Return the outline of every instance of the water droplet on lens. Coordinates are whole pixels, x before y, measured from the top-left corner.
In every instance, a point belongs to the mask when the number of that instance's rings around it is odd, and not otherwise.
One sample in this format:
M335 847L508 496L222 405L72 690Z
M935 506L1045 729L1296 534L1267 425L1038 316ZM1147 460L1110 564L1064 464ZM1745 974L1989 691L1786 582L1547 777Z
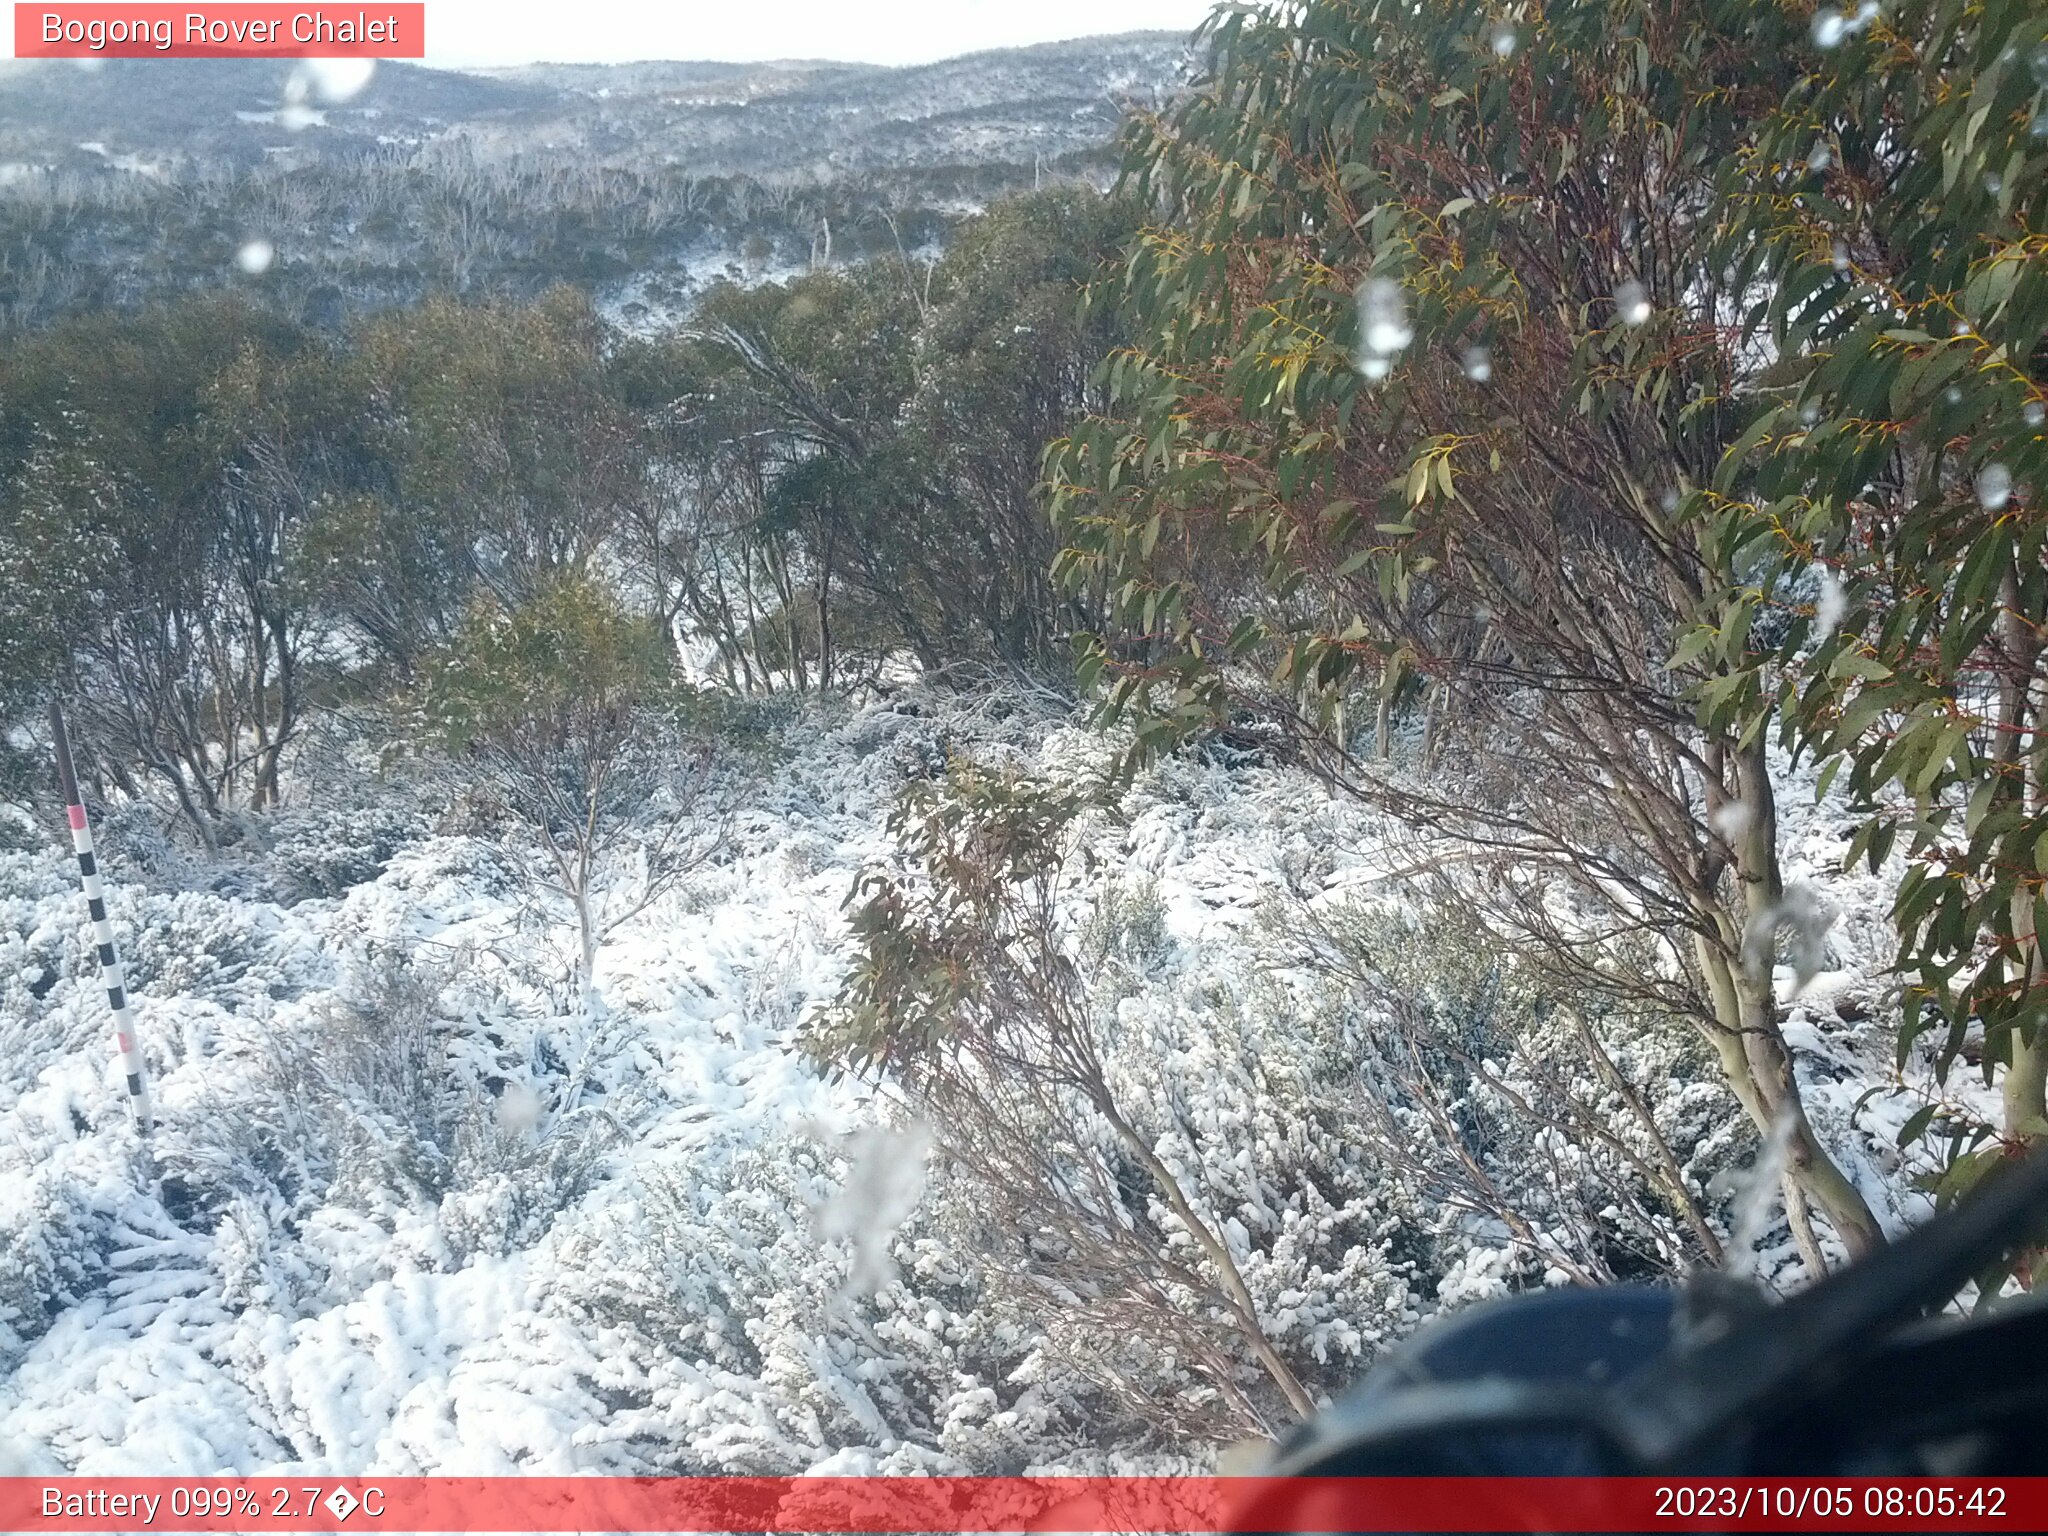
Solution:
M1816 174L1824 172L1829 168L1833 160L1832 152L1826 143L1817 141L1809 152L1806 162L1809 171Z
M295 75L301 72L313 98L324 103L335 104L346 102L361 92L373 80L377 61L367 58L333 58L304 60Z
M1834 270L1838 272L1846 272L1850 269L1851 261L1849 249L1845 241L1838 239L1833 242L1831 253L1831 260Z
M1484 345L1476 344L1463 351L1462 366L1467 377L1475 382L1486 382L1491 376L1491 351Z
M499 1123L504 1129L515 1134L528 1134L538 1127L546 1107L539 1095L529 1086L517 1083L507 1085L497 1102L496 1112Z
M1985 465L1975 477L1974 487L1979 501L1986 510L1997 512L2005 507L2009 499L2012 487L2011 472L2002 464L1994 461Z
M1518 44L1518 35L1513 27L1504 24L1494 28L1491 35L1490 42L1493 52L1499 57L1504 59L1512 55Z
M1713 831L1725 838L1732 840L1741 838L1754 823L1755 813L1753 808L1740 800L1730 800L1709 814L1709 824Z
M244 243L236 252L235 263L242 272L251 275L259 275L267 271L273 264L275 257L275 246L267 239L257 238Z
M1812 24L1812 39L1817 46L1826 49L1836 47L1847 34L1849 24L1839 12L1830 7L1817 13Z
M1816 602L1813 641L1817 644L1823 643L1834 635L1847 613L1848 604L1846 590L1836 573L1826 569L1822 574L1820 593Z
M1368 361L1383 360L1405 348L1414 338L1407 314L1406 299L1399 282L1383 277L1372 277L1362 285L1358 294L1359 325L1361 341ZM1368 373L1367 377L1384 377L1385 368L1378 373Z
M1629 280L1618 287L1614 295L1618 316L1625 323L1631 325L1641 325L1650 318L1653 311L1648 292L1640 282Z
M2035 427L2041 426L2048 421L2048 407L2039 401L2029 401L2023 409L2022 416L2027 425Z
M1394 352L1405 346L1412 333L1397 321L1388 320L1374 323L1368 332L1368 346L1382 354Z

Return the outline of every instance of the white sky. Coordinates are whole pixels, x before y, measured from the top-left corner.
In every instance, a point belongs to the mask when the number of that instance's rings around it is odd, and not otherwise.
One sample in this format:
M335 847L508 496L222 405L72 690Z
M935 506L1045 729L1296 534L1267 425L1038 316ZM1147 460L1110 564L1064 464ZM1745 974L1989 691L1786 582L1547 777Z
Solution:
M893 64L924 62L982 49L1147 29L1191 30L1207 15L1211 0L427 0L428 65L464 67L552 61L828 59Z

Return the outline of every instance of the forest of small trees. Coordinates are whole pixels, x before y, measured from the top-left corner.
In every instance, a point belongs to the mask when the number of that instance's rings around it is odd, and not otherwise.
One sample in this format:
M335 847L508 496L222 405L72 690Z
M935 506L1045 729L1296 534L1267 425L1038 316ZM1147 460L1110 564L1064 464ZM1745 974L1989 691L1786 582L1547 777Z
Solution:
M1908 0L1875 7L1569 0L1543 7L1306 0L1218 12L1198 88L1127 127L1117 194L1062 189L1000 201L927 262L900 240L779 283L718 285L668 334L620 335L570 286L532 300L439 298L321 328L253 298L194 295L129 313L81 312L9 339L0 355L0 688L8 793L46 811L34 713L53 692L73 710L95 794L161 804L204 852L258 837L310 719L340 708L377 713L402 751L438 753L531 826L538 880L573 914L586 990L597 945L720 837L707 753L732 702L933 689L1051 693L1089 708L1130 775L1175 755L1292 766L1395 828L1401 892L1486 975L1430 972L1415 928L1384 918L1287 934L1304 965L1390 1009L1380 1035L1319 1044L1316 1071L1350 1073L1293 1128L1312 1156L1397 1170L1408 1198L1478 1211L1557 1276L1586 1283L1721 1263L1732 1223L1652 1104L1635 1052L1675 1036L1767 1152L1789 1242L1814 1276L1885 1243L1889 1216L1810 1117L1785 1020L1827 930L1780 839L1787 765L1812 761L1853 829L1841 856L1894 882L1896 1094L1917 1096L1900 1136L1940 1202L2048 1132L2048 120L2048 12ZM1248 1259L1119 1083L1106 978L1144 962L1073 927L1065 880L1084 797L948 760L909 789L890 828L895 858L853 892L845 985L799 1042L817 1067L890 1085L1002 1207L1044 1222L1016 1260L1045 1297L1077 1297L1220 1385L1200 1423L1219 1437L1311 1412L1327 1361L1279 1338ZM1487 1114L1532 1147L1558 1137L1602 1170L1598 1196L1512 1188L1464 1142ZM1429 1013L1439 981L1493 1023L1462 1036ZM637 885L591 872L628 839Z
M16 340L5 356L5 583L15 599L3 666L11 711L54 684L87 716L99 782L130 796L151 784L207 845L276 800L278 764L310 710L348 698L409 696L476 624L577 583L664 638L665 665L739 694L852 687L905 654L926 669L1046 670L1084 609L1049 586L1052 534L1034 494L1039 452L1085 406L1106 331L1077 317L1075 293L1129 227L1117 203L1065 191L1016 202L980 222L937 263L898 258L820 271L781 286L719 288L684 330L651 342L613 335L568 288L531 303L437 301L326 333L305 328L238 297L191 298L134 315L92 313Z
M492 160L460 140L412 149L384 148L352 158L241 166L209 162L174 167L163 179L101 169L16 167L0 190L0 326L30 330L101 307L130 310L178 296L218 291L228 264L254 231L270 231L277 270L240 280L267 309L328 329L357 314L418 303L435 294L532 299L559 282L590 290L641 280L648 296L681 299L690 286L686 269L711 264L748 279L834 255L842 262L930 247L958 222L957 205L984 202L1032 184L1028 168L968 165L814 178L692 175L677 167L632 168L596 164L560 153ZM1091 167L1069 158L1051 169L1063 180Z

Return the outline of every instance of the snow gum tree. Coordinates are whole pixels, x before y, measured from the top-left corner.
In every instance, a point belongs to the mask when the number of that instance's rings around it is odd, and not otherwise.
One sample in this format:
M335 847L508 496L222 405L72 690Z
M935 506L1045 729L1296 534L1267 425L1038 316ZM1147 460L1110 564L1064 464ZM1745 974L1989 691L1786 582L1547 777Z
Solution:
M1076 311L1081 286L1133 227L1128 208L1093 194L1062 189L1001 202L960 233L934 262L895 253L863 265L819 268L782 284L713 286L683 331L617 352L621 386L649 420L646 486L628 521L629 558L658 605L716 653L710 665L737 691L845 687L890 654L907 655L930 673L1057 669L1076 610L1047 580L1053 541L1035 491L1043 445L1073 422L1088 401L1092 368L1113 334Z
M1877 1218L1811 1126L1780 1024L1771 942L1787 906L1762 732L1699 719L1685 691L1729 666L1678 641L1728 600L1729 551L1678 514L1746 425L1737 397L1750 366L1727 339L1742 287L1715 254L1718 171L1785 94L1806 20L1772 10L1578 0L1531 12L1487 4L1312 0L1262 12L1222 11L1209 30L1208 79L1180 106L1131 130L1127 178L1158 214L1096 301L1117 305L1136 342L1103 365L1114 406L1053 447L1047 463L1064 579L1107 604L1113 621L1081 641L1081 672L1151 752L1222 723L1256 717L1344 791L1374 799L1426 834L1425 864L1450 879L1499 938L1572 966L1587 983L1693 1021L1758 1129L1787 1138L1787 1210L1812 1266L1821 1262L1809 1205L1852 1253L1882 1240ZM1647 941L1653 963L1623 963Z
M710 748L688 726L694 698L671 677L671 649L657 626L624 610L610 593L587 576L563 575L546 580L516 608L482 597L472 605L452 642L425 666L419 706L442 745L487 783L538 841L542 857L534 880L541 892L566 904L574 923L576 982L587 1000L600 944L713 852L721 837L708 786Z
M329 387L345 422L349 452L308 530L306 561L322 614L350 631L391 673L408 678L420 657L449 639L479 589L514 604L553 573L584 568L612 535L637 485L641 445L605 368L606 332L585 298L556 288L530 303L459 304L445 299L361 323L332 352Z
M1936 1123L1950 1132L1943 1196L1959 1192L1999 1154L2048 1135L2048 977L2039 936L2048 917L2047 523L2048 443L2048 19L2036 5L1961 7L1914 1L1865 16L1822 12L1775 109L1724 177L1726 261L1756 278L1744 324L1779 360L1759 382L1751 424L1689 509L1710 529L1731 580L1719 624L1703 625L1690 642L1722 670L1702 691L1706 717L1722 730L1751 730L1776 717L1788 741L1828 755L1863 819L1848 857L1880 864L1897 846L1910 860L1894 906L1909 997L1899 1059L1930 1032L1943 1078L1976 1034L1986 1080L2000 1082L2003 1124L1993 1126L1936 1099L1906 1122L1909 1142Z
M0 582L9 597L9 621L0 640L0 706L13 707L53 683L69 692L88 750L88 776L133 797L160 792L207 849L250 827L244 814L278 804L280 762L303 722L309 615L296 568L301 529L333 424L309 383L316 350L296 328L237 301L205 299L121 319L92 314L12 347L0 365Z

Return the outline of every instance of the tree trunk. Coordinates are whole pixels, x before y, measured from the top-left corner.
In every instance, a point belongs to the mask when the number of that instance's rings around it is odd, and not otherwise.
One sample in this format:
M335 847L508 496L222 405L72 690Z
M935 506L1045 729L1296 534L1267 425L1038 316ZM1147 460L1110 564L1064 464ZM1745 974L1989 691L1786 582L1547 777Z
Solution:
M1733 978L1738 1028L1751 1078L1772 1121L1759 1126L1766 1134L1779 1119L1791 1121L1787 1155L1788 1173L1826 1216L1853 1256L1883 1245L1884 1232L1862 1195L1821 1146L1807 1118L1790 1056L1777 1020L1771 957L1765 954L1753 969L1739 968ZM1752 934L1772 923L1785 894L1777 850L1775 794L1768 772L1767 750L1761 742L1733 750L1736 794L1743 809L1743 823L1728 840L1734 849L1743 929L1734 936L1740 956Z
M1997 760L2010 785L2001 797L2033 814L2041 810L2042 785L2029 771L2028 756L2040 760L2038 676L2044 650L2026 614L2017 572L2009 566L2002 578L2001 648L2006 652L2000 704L2002 729L1996 747ZM2029 1029L2016 1024L2012 1030L2010 1062L2000 1089L2005 1135L2030 1143L2048 1136L2048 1028L2037 1022ZM2012 892L2010 914L2020 996L2031 997L2044 985L2044 963L2035 922L2034 891L2023 885Z
M2048 1028L2037 1022L2029 1031L2015 1024L2012 1033L2011 1060L2000 1088L2005 1134L2031 1142L2048 1137ZM2042 985L2040 941L2034 925L2034 893L2022 887L2012 897L2012 920L2015 942L2019 946L2024 967L2021 980L2023 991L2031 992Z
M1768 980L1760 988L1741 975L1726 951L1703 935L1696 941L1696 956L1706 976L1716 1018L1707 1036L1720 1058L1728 1082L1761 1135L1768 1138L1782 1121L1788 1121L1787 1172L1826 1216L1853 1256L1883 1245L1883 1231L1860 1192L1826 1153L1809 1123L1777 1021Z

